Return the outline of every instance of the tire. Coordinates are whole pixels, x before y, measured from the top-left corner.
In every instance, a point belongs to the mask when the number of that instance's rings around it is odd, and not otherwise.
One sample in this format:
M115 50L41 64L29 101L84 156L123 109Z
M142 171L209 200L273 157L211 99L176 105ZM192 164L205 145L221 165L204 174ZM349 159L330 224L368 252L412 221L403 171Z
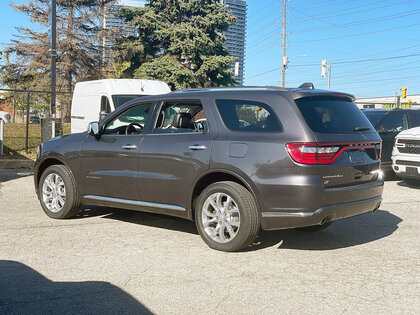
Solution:
M294 228L297 230L305 232L313 232L322 230L330 226L333 222L334 221L329 221L331 222L327 222L321 225L317 225L305 227Z
M42 173L39 184L38 195L41 205L45 213L50 217L56 219L64 219L74 217L81 211L81 205L80 198L76 187L74 179L69 169L63 165L54 165L49 167ZM54 196L57 201L54 203Z
M420 180L408 178L403 178L403 180L407 185L415 187L420 187Z
M244 187L238 183L227 181L223 181L212 184L205 188L198 198L195 209L195 219L197 228L200 235L204 241L210 248L221 251L230 252L237 251L250 245L257 237L260 226L259 214L255 200L252 194Z

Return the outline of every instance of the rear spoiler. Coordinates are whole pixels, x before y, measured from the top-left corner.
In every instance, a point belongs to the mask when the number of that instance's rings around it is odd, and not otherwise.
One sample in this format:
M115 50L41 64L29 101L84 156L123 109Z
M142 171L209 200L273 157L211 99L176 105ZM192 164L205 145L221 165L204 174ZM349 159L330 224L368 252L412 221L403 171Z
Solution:
M351 100L353 103L356 99L355 96L346 93L330 91L326 90L312 89L306 89L296 88L298 89L293 89L291 90L291 94L293 99L298 99L308 97L322 97L341 98L345 98Z

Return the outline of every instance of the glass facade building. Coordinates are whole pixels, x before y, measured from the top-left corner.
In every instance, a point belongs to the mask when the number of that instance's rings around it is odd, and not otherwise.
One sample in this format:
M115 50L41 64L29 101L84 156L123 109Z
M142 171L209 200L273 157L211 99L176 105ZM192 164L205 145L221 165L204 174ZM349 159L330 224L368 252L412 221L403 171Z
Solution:
M231 11L236 18L236 23L230 26L229 30L224 34L226 38L226 45L230 55L236 58L232 66L232 70L235 71L235 63L238 62L239 64L238 74L235 78L239 85L243 85L244 77L245 55L246 32L247 14L247 7L246 0L222 0L222 2L226 7L226 9Z

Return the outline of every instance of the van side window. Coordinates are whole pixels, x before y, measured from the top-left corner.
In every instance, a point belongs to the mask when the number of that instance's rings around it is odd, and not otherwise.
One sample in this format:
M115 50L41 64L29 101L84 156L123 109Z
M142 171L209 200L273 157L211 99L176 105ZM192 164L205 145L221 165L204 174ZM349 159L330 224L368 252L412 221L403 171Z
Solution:
M242 100L216 100L217 107L223 120L223 121L228 128L235 131L271 132L278 132L282 131L281 125L276 115L271 108L271 107L266 104L258 102Z
M101 107L100 112L103 113L109 114L111 111L110 103L108 97L106 96L102 96L101 99Z
M163 104L159 112L159 115L153 132L161 134L165 133L202 133L208 131L207 121L202 104L198 101L187 101L185 102L167 102Z

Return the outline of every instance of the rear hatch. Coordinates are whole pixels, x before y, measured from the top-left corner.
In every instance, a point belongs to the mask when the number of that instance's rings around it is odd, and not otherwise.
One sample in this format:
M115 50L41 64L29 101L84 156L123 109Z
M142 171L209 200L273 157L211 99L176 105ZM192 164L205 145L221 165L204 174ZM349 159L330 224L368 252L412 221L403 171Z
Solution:
M297 163L317 165L322 182L326 188L335 188L356 185L376 180L379 174L380 162L381 140L374 128L366 117L352 101L351 96L330 94L318 96L298 97L295 101L307 124L312 131L315 141L311 143L296 143L288 144L288 150L291 156Z

